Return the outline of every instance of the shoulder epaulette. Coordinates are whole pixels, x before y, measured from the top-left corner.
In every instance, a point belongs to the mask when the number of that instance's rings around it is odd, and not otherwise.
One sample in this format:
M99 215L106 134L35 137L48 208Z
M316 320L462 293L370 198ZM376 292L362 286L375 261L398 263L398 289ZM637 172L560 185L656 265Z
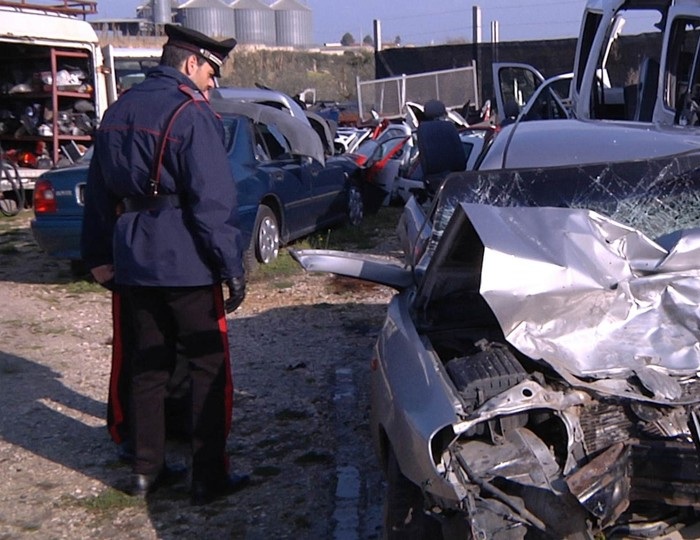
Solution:
M207 101L206 97L200 92L195 90L189 86L185 84L181 84L177 87L181 92L188 96L191 100L196 101Z

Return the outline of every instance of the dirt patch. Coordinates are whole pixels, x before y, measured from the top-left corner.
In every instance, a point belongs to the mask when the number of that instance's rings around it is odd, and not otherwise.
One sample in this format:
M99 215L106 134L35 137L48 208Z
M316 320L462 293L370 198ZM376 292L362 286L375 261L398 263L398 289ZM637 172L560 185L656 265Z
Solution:
M158 492L145 504L120 492L130 469L120 464L104 425L111 350L110 297L102 289L74 279L66 262L51 260L36 248L29 230L29 214L0 220L0 459L0 538L207 538L274 539L378 538L377 508L381 503L381 477L376 467L367 426L368 402L367 376L371 351L392 291L378 286L362 286L326 275L288 274L282 285L259 280L251 284L245 304L228 319L235 389L233 430L227 442L234 470L251 472L253 485L237 494L204 507L190 507L186 482ZM341 485L349 470L357 481L354 503L339 512L339 501L346 503ZM172 447L171 458L183 459L183 448Z

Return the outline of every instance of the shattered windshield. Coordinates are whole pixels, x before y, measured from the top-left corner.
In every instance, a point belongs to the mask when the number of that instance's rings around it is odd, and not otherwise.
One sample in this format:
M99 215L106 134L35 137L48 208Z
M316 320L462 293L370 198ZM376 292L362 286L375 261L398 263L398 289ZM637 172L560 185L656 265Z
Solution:
M432 233L421 266L427 263L457 205L461 203L477 203L498 206L546 206L590 209L637 230L653 239L676 230L700 226L700 151L669 157L640 161L537 169L494 171L474 171L451 174L445 182L433 208Z

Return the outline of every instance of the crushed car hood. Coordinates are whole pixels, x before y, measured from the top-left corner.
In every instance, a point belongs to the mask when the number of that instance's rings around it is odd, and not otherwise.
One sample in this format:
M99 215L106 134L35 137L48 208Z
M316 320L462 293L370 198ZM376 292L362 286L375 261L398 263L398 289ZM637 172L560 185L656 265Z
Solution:
M255 103L240 102L214 96L210 99L213 110L222 114L234 114L248 117L255 122L276 126L288 141L293 154L310 157L323 164L325 160L324 147L316 131L306 122L292 116L286 112L267 105L263 105Z
M683 378L693 378L700 369L700 228L673 233L655 242L636 230L588 209L499 207L461 203L456 206L419 289L418 309L424 311L424 320L467 320L477 293L486 301L509 343L528 357L545 361L573 385L583 385L608 394L637 397L655 402L684 402Z

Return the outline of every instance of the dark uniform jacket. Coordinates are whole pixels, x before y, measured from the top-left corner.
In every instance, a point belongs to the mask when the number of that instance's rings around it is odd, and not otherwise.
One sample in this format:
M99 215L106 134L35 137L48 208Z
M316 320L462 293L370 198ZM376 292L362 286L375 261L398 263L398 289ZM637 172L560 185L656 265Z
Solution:
M223 143L224 133L221 121L189 78L174 68L159 66L150 71L145 81L126 92L106 112L96 135L86 191L82 243L82 256L90 268L111 263L115 266L115 282L122 285L153 286L203 286L243 275L241 234L238 228L236 189ZM189 102L173 121L163 155L159 189L161 200L174 203L161 205L156 209L133 211L133 207L118 215L125 202L148 204L151 177L161 136L173 112L185 101Z

